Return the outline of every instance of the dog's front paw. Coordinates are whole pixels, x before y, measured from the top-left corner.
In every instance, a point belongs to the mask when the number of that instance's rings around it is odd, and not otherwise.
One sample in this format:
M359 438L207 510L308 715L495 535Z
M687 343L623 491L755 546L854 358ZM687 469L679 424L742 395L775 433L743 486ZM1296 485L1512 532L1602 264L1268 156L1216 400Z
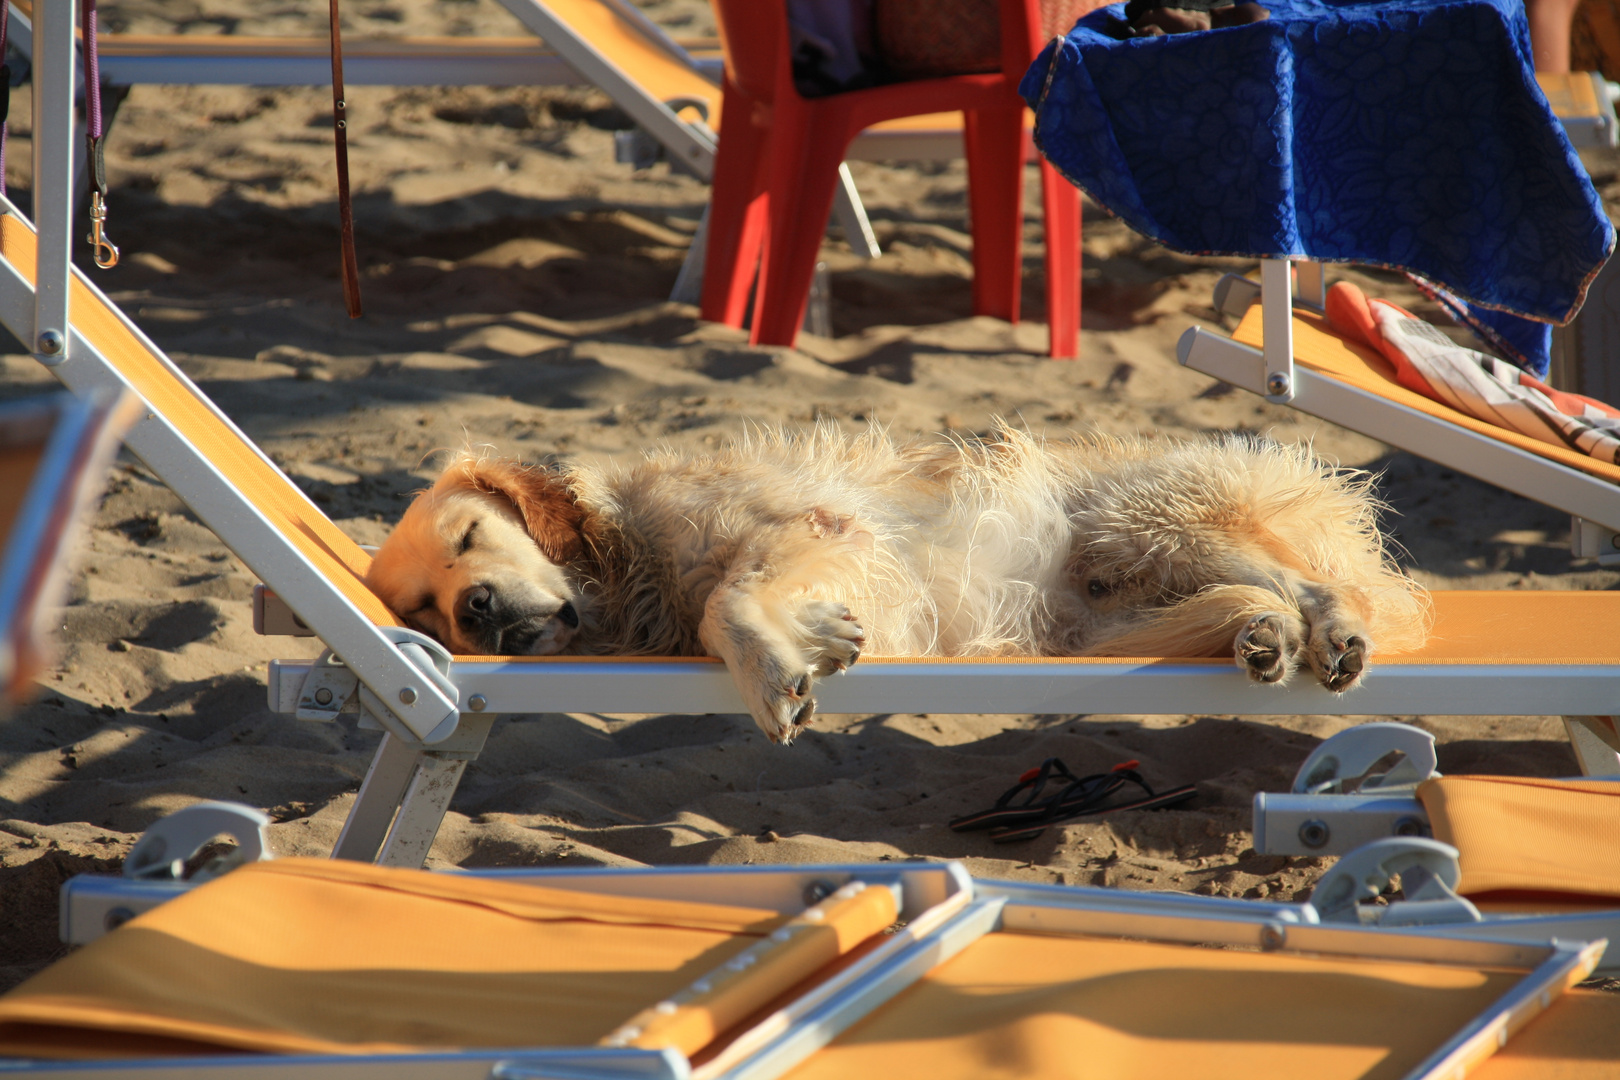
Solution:
M1349 689L1360 679L1372 650L1366 635L1338 623L1314 626L1306 652L1308 662L1322 685L1336 694Z
M1283 613L1269 612L1253 617L1238 634L1234 644L1234 653L1237 664L1254 680L1263 683L1281 683L1290 675L1303 637L1303 626L1294 626L1299 620Z
M845 670L859 659L865 640L864 630L846 605L831 601L812 601L804 605L797 614L802 631L807 665L815 676L824 676Z

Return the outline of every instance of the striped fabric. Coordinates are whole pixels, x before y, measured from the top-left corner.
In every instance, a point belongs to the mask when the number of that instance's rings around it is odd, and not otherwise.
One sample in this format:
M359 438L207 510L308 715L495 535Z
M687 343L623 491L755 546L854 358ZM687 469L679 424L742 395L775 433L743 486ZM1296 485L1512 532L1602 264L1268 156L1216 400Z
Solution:
M1329 290L1327 313L1333 328L1345 337L1378 350L1396 369L1397 382L1409 389L1479 419L1547 443L1564 446L1606 462L1620 464L1620 409L1579 395L1558 391L1505 361L1458 345L1435 327L1388 301L1367 298L1356 285L1342 281Z

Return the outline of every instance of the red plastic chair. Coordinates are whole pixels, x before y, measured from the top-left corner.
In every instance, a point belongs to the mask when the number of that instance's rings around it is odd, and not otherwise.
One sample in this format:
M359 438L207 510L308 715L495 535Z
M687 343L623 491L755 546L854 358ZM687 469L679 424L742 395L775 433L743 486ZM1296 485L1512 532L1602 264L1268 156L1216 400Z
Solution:
M812 98L800 96L792 79L785 0L715 0L725 57L723 112L727 119L719 147L712 193L702 308L705 319L741 327L757 260L759 269L750 342L792 346L802 324L817 254L834 197L838 168L855 136L872 124L901 117L962 110L974 257L973 312L1017 322L1020 304L1025 106L1015 87L1044 42L1040 0L1001 0L1003 72L924 79ZM1080 306L1080 205L1078 191L1043 160L1041 164L1047 252L1047 302L1053 358L1077 355Z

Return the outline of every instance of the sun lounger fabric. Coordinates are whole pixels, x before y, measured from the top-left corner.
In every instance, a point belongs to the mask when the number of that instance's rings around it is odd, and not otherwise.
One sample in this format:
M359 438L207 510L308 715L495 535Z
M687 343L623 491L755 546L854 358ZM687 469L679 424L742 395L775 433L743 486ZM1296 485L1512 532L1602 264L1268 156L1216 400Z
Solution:
M1620 1076L1620 993L1573 989L1560 996L1549 1009L1534 1018L1509 1043L1470 1074L1470 1080L1617 1080Z
M1532 75L1524 9L1519 0L1362 3L1339 0L1266 0L1270 20L1224 29L1119 42L1101 31L1119 5L1095 12L1039 56L1020 88L1037 112L1036 143L1059 170L1134 229L1178 251L1371 263L1412 271L1481 307L1561 323L1577 310L1589 282L1614 245L1614 232L1593 187ZM1537 323L1513 336L1534 375L1546 373L1547 326Z
M373 1053L426 1048L591 1045L646 1006L681 989L782 924L778 913L750 908L572 892L516 882L325 860L287 859L245 866L151 911L52 966L0 998L0 1056L109 1057L248 1050L284 1053Z
M1547 443L1568 447L1606 462L1620 463L1620 410L1589 398L1557 390L1501 360L1458 345L1437 328L1387 300L1368 299L1356 285L1341 281L1328 290L1327 316L1334 329L1348 338L1378 350L1396 369L1396 380L1403 386L1467 414Z
M1332 1078L1400 1078L1513 984L1513 974L1425 964L1314 958L1078 937L1005 932L990 934L932 972L788 1075L791 1080L844 1080L851 1077L926 1077L930 1080L991 1080L997 1078L1156 1080L1166 1077L1248 1080L1268 1075Z
M1620 902L1620 858L1616 855L1620 834L1620 781L1539 779L1492 776L1448 776L1424 782L1418 789L1436 838L1459 849L1460 892L1469 897L1575 899Z

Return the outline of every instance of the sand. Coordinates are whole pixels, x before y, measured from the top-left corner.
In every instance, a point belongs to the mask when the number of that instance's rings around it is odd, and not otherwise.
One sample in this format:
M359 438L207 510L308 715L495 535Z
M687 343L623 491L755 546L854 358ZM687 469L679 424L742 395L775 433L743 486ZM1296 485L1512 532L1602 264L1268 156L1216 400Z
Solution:
M443 450L481 443L534 461L633 456L651 444L708 448L756 423L884 423L897 435L980 432L999 414L1039 432L1094 430L1172 438L1234 429L1312 445L1329 460L1382 473L1390 526L1414 574L1432 588L1614 589L1620 574L1569 559L1567 517L1178 367L1172 345L1188 325L1217 325L1210 292L1220 273L1253 265L1175 255L1086 207L1082 358L1045 360L1039 219L1029 218L1024 324L972 317L962 163L855 165L886 255L867 263L829 239L834 337L805 337L797 350L763 348L666 300L707 191L662 163L640 173L612 162L612 127L624 120L603 96L583 89L351 89L351 142L366 315L351 323L341 308L326 89L135 88L122 104L108 146L114 237L126 251L120 268L91 273L155 340L359 542L379 542ZM553 866L961 859L978 875L1288 900L1304 896L1325 862L1256 855L1248 829L1252 794L1284 788L1312 746L1362 717L828 715L789 749L769 744L745 716L539 714L502 719L460 787L428 866ZM0 724L0 988L56 957L55 890L70 873L114 870L136 836L158 817L198 799L238 800L270 811L281 854L329 852L377 741L377 734L272 715L265 706L265 661L315 655L311 640L255 637L249 619L253 575L142 465L126 456L113 469L60 622L61 662L43 678L38 699ZM1084 773L1136 758L1153 785L1197 784L1192 806L1070 824L1015 846L949 831L947 819L988 805L1025 770L1054 755ZM1442 770L1561 776L1576 770L1557 718L1400 717L1438 735ZM103 5L105 24L135 32L318 34L320 12L282 5L145 1ZM399 1L350 6L351 34L518 32L493 3ZM48 390L54 380L11 342L0 390L6 398ZM28 92L14 100L9 182L26 200ZM709 28L702 0L667 0L646 6L681 34ZM1354 273L1367 290L1434 312L1390 275Z

